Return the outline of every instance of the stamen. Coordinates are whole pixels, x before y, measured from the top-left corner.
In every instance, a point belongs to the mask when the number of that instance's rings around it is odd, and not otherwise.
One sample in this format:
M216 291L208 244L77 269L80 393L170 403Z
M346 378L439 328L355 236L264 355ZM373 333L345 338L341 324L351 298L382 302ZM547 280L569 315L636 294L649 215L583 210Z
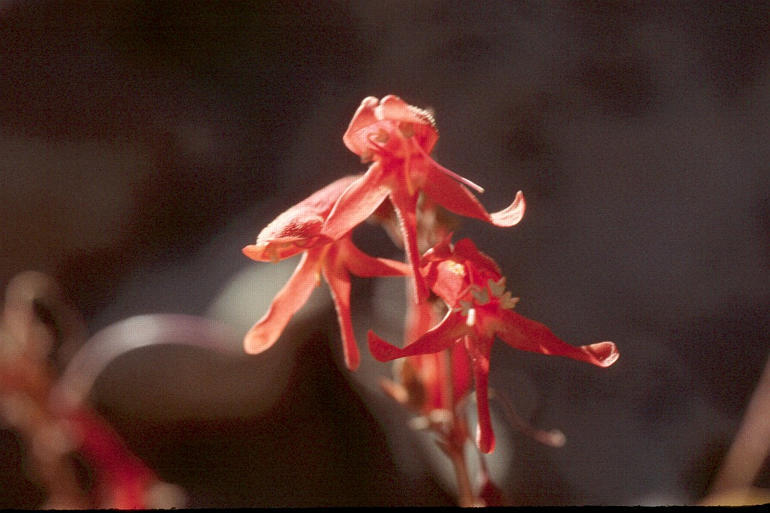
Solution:
M474 308L470 308L467 315L466 324L468 327L472 327L475 325L476 317L476 309Z
M457 275L463 277L465 276L465 269L464 265L458 262L452 260L447 262L447 266L448 270Z

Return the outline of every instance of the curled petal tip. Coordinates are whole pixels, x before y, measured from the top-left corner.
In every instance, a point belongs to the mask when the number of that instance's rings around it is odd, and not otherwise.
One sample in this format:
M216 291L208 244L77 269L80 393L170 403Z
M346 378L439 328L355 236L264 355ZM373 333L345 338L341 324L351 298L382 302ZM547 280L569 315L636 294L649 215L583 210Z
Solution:
M593 357L593 364L603 367L608 367L616 362L619 357L619 352L616 345L612 342L608 341L597 343L586 346L585 351Z
M514 200L508 207L500 211L490 214L491 221L495 226L504 227L509 227L518 224L522 219L526 209L526 203L522 191L518 191Z

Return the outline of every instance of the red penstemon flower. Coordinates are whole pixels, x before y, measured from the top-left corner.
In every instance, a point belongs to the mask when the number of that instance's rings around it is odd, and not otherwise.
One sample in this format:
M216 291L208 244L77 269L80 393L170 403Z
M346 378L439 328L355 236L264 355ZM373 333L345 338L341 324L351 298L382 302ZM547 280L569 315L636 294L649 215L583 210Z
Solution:
M479 251L470 239L463 239L453 246L448 237L423 255L421 270L427 285L449 306L449 311L437 325L403 348L393 346L369 331L368 340L371 352L380 362L397 358L438 352L462 343L470 358L474 376L478 415L477 443L481 451L488 453L494 449L494 439L489 412L487 391L491 347L496 336L517 349L567 357L605 367L615 362L619 355L613 342L603 342L577 347L568 344L557 337L545 326L515 313L512 309L518 300L505 290L505 279L494 261Z
M483 193L482 188L438 164L429 155L439 136L431 113L407 104L397 96L389 95L379 100L371 96L364 99L355 114L343 138L344 144L365 162L373 161L367 172L346 189L324 222L322 233L333 239L337 239L371 215L384 200L389 196L399 218L405 242L407 257L413 268L416 298L420 303L428 297L428 289L418 269L420 259L417 242L417 203L420 190L437 204L459 215L476 218L501 227L513 226L522 218L526 204L520 190L513 203L499 212L488 213L466 186Z
M381 384L386 393L401 403L406 405L424 417L429 418L446 413L451 415L455 413L455 406L461 402L472 388L472 378L469 359L465 348L461 346L453 346L448 352L418 354L404 358L395 370L397 381L381 378ZM416 340L436 324L441 318L433 301L427 301L422 303L411 303L408 311L405 338L408 341Z
M267 312L248 332L244 339L245 351L253 354L260 353L273 345L293 315L306 303L315 287L320 284L321 274L329 285L339 321L345 361L349 369L356 369L359 363L359 354L353 331L350 313L350 297L351 283L349 272L362 277L385 276L401 276L409 273L409 268L403 263L367 255L357 248L353 243L350 231L353 227L332 237L322 233L322 227L335 202L345 190L360 177L351 175L331 183L281 214L259 233L255 244L244 246L243 253L254 261L275 262L302 253L301 260L289 280L274 298Z

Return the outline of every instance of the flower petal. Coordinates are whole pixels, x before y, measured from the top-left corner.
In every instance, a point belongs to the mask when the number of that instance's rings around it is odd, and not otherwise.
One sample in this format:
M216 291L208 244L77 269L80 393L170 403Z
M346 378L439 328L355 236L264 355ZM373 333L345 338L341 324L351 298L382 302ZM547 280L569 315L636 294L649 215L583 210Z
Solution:
M424 111L411 107L407 103L398 96L390 94L385 96L380 100L379 104L374 110L377 119L382 120L402 121L423 124L432 124L424 115L420 117L419 113Z
M495 326L498 336L510 345L518 349L550 355L557 355L582 361L602 367L607 367L613 364L620 355L614 343L608 341L576 347L565 342L554 335L549 328L542 324L526 318L510 310L500 308L498 314L498 321Z
M355 246L350 237L346 236L339 240L336 245L344 262L345 267L356 276L363 277L392 276L404 276L411 274L411 268L402 262L381 258L373 257L365 253Z
M245 336L244 341L244 350L250 354L258 354L271 347L279 337L292 316L306 303L316 285L316 275L321 252L312 250L303 254L299 264L290 278L273 300L268 310L260 320L252 326Z
M408 345L402 348L395 346L380 338L371 329L368 333L368 342L371 354L379 361L387 361L402 357L438 352L448 348L469 331L463 317L457 313L450 310L439 324Z
M248 245L242 248L242 253L250 259L261 262L276 262L288 258L306 250L306 248L296 245L293 241L285 243L282 241L265 244L256 244Z
M491 222L494 225L500 227L508 227L513 226L519 223L523 217L526 207L526 203L522 191L518 191L513 202L509 206L502 210L490 214Z
M381 167L379 163L374 163L365 174L352 183L340 196L326 219L322 229L322 233L333 240L339 239L370 216L385 199L389 193L389 189L382 181Z
M326 243L330 241L320 234L326 217L332 209L336 201L348 186L361 177L361 175L348 175L329 184L280 214L264 228L260 231L255 244L248 245L242 250L245 255L253 260L267 262L274 262L288 258L313 246Z
M478 421L478 428L476 442L480 450L485 453L490 453L494 450L495 442L491 421L488 398L488 380L490 364L489 358L494 338L468 335L465 339L465 345L471 360L474 378L476 397Z
M509 227L518 223L523 216L525 209L525 203L523 195L520 190L511 205L501 211L489 214L478 200L475 195L464 186L435 168L431 168L422 186L422 190L428 195L430 199L452 212L462 216L479 219L500 227Z
M287 242L307 240L319 236L325 219L334 206L339 197L350 185L363 175L347 175L330 183L280 214L261 231L257 238L257 244L266 244L274 241L281 242Z
M329 285L337 315L343 347L344 360L348 369L355 370L359 367L360 357L352 325L350 302L351 281L349 275L340 261L330 254L327 258L327 262L322 268L323 276Z
M373 97L366 97L361 103L354 115L343 137L343 141L347 148L357 155L361 156L367 152L366 139L366 128L378 121L374 110L379 102L377 98Z
M386 121L395 121L401 126L406 123L409 130L412 134L420 151L430 152L438 139L438 133L435 120L433 116L430 112L408 104L398 97L394 95L387 95L380 100L380 105L375 108L375 114L378 119Z

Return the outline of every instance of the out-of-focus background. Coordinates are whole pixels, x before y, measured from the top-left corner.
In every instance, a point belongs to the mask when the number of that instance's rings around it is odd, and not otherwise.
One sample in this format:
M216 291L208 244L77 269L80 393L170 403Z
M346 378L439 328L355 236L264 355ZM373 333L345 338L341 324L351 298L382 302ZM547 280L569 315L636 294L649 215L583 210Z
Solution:
M93 333L138 314L173 313L214 317L230 325L237 337L261 316L271 296L292 269L251 262L239 252L271 218L331 180L364 169L340 139L361 98L393 93L418 106L434 108L441 135L436 154L438 162L487 188L480 198L490 212L506 206L521 188L529 205L521 225L503 230L465 219L456 237L468 236L501 264L523 315L542 321L574 345L613 339L621 351L619 363L606 370L495 346L491 382L537 426L562 429L568 444L560 449L544 447L511 429L498 480L514 504L683 504L702 499L735 434L768 357L770 237L770 4L766 2L534 2L388 1L336 2L80 1L64 2L1 0L0 22L0 290L17 273L32 268L54 276ZM403 447L384 398L341 366L334 315L323 289L274 350L252 359L172 346L138 350L117 359L99 376L90 399L161 478L185 488L189 506L446 505L454 500L430 465ZM5 429L0 447L0 506L35 507L41 492L23 473L23 451ZM353 316L358 332L399 330L388 286L356 282ZM363 226L355 238L371 252L398 258L400 253L376 230ZM368 363L362 371L388 373L389 366ZM766 464L757 484L770 485Z

